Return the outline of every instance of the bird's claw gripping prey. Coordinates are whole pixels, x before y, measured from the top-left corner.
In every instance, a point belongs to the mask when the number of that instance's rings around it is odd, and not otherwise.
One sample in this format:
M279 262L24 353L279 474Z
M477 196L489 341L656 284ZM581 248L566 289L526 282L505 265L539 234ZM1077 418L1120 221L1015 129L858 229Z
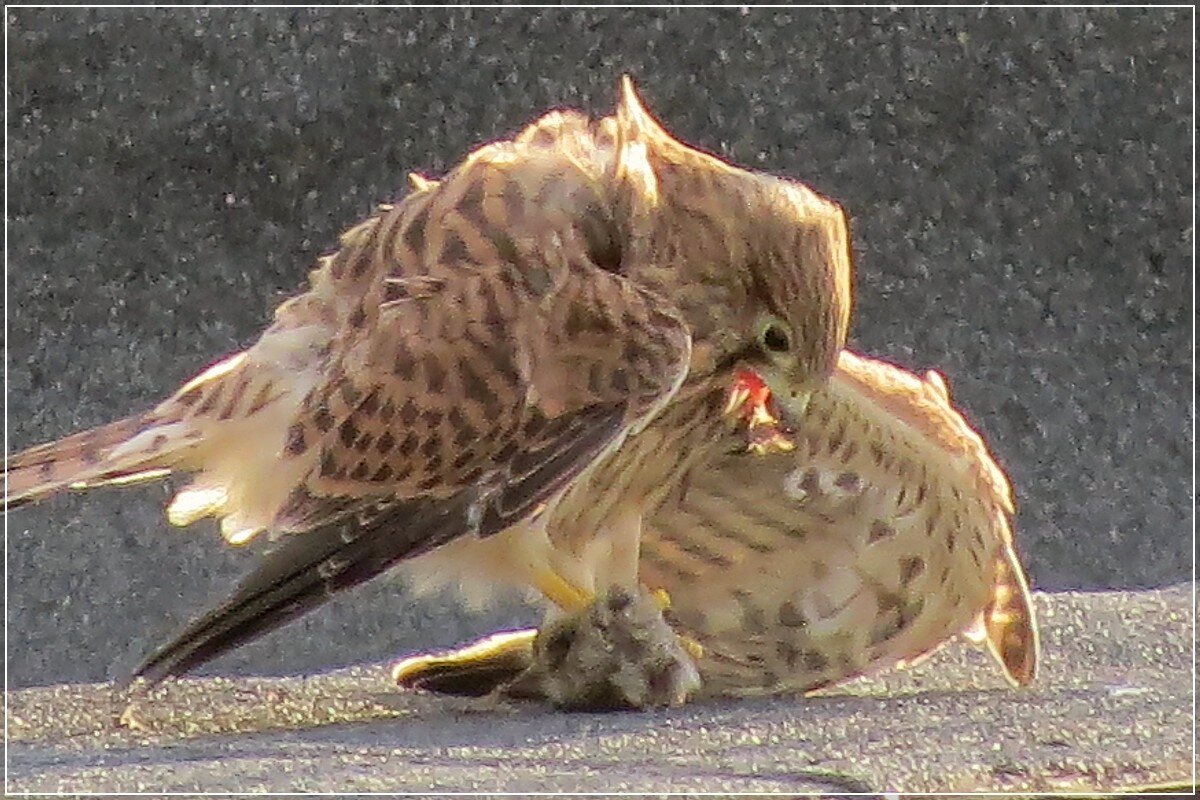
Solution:
M457 651L408 657L393 666L392 679L401 687L462 696L495 695L508 698L546 700L560 708L578 710L607 710L681 705L702 688L696 664L704 649L692 639L677 634L662 616L670 603L664 589L632 591L618 587L599 595L594 602L573 613L551 619L540 629L496 633Z

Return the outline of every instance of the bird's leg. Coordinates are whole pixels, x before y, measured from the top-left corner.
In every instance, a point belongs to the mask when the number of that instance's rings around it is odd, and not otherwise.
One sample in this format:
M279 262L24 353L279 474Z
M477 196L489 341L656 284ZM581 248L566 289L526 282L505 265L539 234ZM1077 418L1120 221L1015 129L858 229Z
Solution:
M479 697L494 693L513 699L548 699L559 707L577 709L619 708L676 705L686 701L700 685L694 662L703 649L689 638L676 635L661 615L670 602L664 591L635 591L614 587L581 609L545 623L539 628L493 634L458 650L414 656L395 664L391 677L400 687L458 696Z
M636 708L683 704L700 686L695 660L703 653L698 643L676 635L662 616L671 601L665 591L648 592L637 585L638 538L642 529L640 512L619 514L605 534L608 538L607 563L599 571L616 584L595 596L579 588L547 564L532 571L532 583L563 612L560 616L547 620L538 631L517 631L488 637L458 651L409 658L394 667L393 677L399 685L449 694L478 696L494 691L506 697L548 699L558 707L575 709Z
M502 691L507 695L543 697L562 709L610 709L673 706L687 701L700 687L699 674L691 654L665 620L660 598L644 590L615 586L599 595L594 603L582 611L545 622L533 642L531 667Z
M610 548L607 575L615 586L638 587L638 582L641 537L643 521L640 509L629 508L617 516L610 528ZM648 596L662 613L671 607L670 595L664 588L650 589ZM679 643L694 660L703 657L703 647L691 637L679 636Z
M533 586L556 606L566 612L577 612L589 606L595 599L594 594L578 587L549 567L539 567L532 570Z
M529 669L501 691L508 695L545 697L558 707L575 709L636 708L682 704L700 687L699 675L694 662L699 646L688 647L666 623L662 613L670 601L663 593L651 593L639 587L638 570L642 524L641 508L633 504L617 510L598 538L594 570L610 586L583 607L571 610L562 604L567 613L544 623L533 642Z
M444 694L464 696L484 696L511 682L529 669L533 662L533 645L538 630L529 629L492 634L456 650L411 656L394 664L391 673L393 679L400 687L426 690ZM529 584L566 615L581 613L595 602L595 594L577 585L553 568L549 555L551 548L545 529L546 519L543 515L527 533L527 541L534 543L533 550L538 555L525 564L523 571Z

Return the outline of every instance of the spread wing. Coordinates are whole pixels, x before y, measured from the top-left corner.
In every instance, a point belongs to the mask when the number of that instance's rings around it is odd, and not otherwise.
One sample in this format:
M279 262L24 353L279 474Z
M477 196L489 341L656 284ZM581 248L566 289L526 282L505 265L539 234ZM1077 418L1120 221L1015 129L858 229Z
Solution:
M1037 632L1022 569L1012 549L1010 520L1013 512L1011 488L980 437L953 406L939 376L923 379L883 362L843 353L831 383L814 394L807 413L794 432L795 451L758 458L736 453L692 473L683 501L665 505L649 518L642 540L641 576L648 585L665 587L672 597L672 612L682 629L705 646L708 689L755 687L768 673L801 689L826 684L862 670L916 657L960 633L982 612L990 646L1013 681L1027 684L1036 672Z
M362 328L337 354L324 382L305 398L284 439L284 458L308 460L313 466L280 507L271 528L290 533L222 604L152 656L136 673L152 681L182 673L317 606L335 592L374 577L392 565L465 535L488 536L531 518L585 470L661 409L684 379L690 355L689 331L669 305L595 263L597 223L584 212L597 202L575 181L556 188L555 165L526 160L536 173L536 205L507 158L475 156L434 191L428 205L414 212L424 221L422 271L385 264L377 310L347 317ZM387 243L368 245L386 261ZM398 236L412 242L411 229L400 225ZM489 210L503 210L502 227Z

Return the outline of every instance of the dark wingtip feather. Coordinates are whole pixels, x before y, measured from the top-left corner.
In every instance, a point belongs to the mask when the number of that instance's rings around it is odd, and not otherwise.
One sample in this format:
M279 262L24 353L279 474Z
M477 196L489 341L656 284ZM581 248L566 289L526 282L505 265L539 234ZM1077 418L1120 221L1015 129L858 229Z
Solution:
M398 503L367 522L353 514L319 529L288 536L238 586L228 600L193 622L171 642L156 651L120 685L128 687L138 677L153 685L169 677L178 677L224 653L250 641L319 606L337 592L375 577L394 564L437 546L465 530L470 497L458 496L442 501L413 501Z
M550 423L537 445L512 457L509 467L518 468L498 493L491 487L471 487L444 499L399 500L369 512L350 512L321 527L287 536L238 586L229 599L188 626L177 638L151 655L123 685L141 677L153 685L169 677L179 676L238 646L248 642L319 606L336 592L367 581L401 561L429 551L468 532L486 537L512 526L560 490L612 442L623 424L624 408L615 404L589 407Z

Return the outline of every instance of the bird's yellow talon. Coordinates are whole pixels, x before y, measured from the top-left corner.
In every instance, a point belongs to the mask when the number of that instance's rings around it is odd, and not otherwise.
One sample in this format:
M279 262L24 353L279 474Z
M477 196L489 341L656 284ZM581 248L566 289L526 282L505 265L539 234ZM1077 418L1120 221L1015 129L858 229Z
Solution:
M698 660L704 657L705 651L702 645L697 641L689 637L680 635L679 640L680 645L689 655L694 660Z
M704 648L700 643L688 636L680 635L678 639L680 645L694 661L704 657ZM658 588L649 591L650 597L660 610L665 612L672 606L672 600L669 592L663 588Z
M590 605L595 599L593 594L577 587L561 576L549 569L539 569L534 576L534 585L544 596L561 609L568 612L580 611Z

